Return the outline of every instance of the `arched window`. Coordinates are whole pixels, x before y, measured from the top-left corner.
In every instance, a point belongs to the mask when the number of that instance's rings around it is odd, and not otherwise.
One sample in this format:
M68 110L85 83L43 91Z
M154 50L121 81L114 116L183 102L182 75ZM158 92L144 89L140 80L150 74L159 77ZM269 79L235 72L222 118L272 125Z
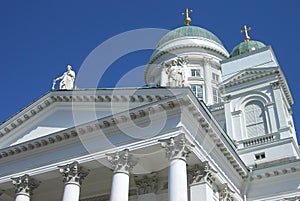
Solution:
M245 117L246 125L247 137L250 138L256 137L259 136L266 134L266 129L265 112L264 107L262 103L258 101L252 101L248 103L247 103L245 107Z

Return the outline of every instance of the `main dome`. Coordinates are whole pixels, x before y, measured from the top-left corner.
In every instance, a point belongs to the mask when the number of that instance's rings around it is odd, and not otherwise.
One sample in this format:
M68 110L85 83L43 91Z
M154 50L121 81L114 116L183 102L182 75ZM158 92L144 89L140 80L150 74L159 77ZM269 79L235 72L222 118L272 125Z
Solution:
M223 45L219 38L209 31L200 27L194 26L184 26L175 29L167 33L159 42L157 46L158 47L163 44L167 42L178 38L185 37L196 37L205 38L216 42L223 46Z
M227 51L224 47L220 39L215 35L211 32L203 28L196 26L183 26L172 30L169 32L160 39L153 53L150 58L149 63L150 64L154 62L162 62L157 59L166 54L173 54L177 55L181 50L188 51L194 51L196 47L200 53L204 48L206 52L207 51L211 51L221 55L223 57L228 58L229 55Z

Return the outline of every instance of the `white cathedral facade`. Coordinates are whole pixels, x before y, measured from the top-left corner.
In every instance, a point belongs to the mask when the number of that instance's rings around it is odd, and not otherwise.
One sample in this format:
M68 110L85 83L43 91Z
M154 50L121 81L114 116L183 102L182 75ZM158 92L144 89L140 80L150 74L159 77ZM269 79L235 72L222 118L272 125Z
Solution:
M195 26L183 26L169 32L159 42L149 61L144 74L145 83L150 87L138 88L56 90L50 91L0 125L0 201L7 201L129 201L269 201L300 200L300 170L299 149L294 126L291 107L293 100L286 81L272 48L258 41L250 40L245 26L246 37L245 41L236 46L230 55L216 35L205 29Z

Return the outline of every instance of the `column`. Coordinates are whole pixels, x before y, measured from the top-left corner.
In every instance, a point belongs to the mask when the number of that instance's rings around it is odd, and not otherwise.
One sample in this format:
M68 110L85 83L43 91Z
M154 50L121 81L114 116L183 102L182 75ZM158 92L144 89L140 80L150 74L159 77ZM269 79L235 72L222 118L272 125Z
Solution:
M215 180L214 176L217 172L211 168L211 167L207 161L205 161L199 165L195 165L194 168L189 171L191 174L192 181L190 185L190 201L207 201L214 200L214 197L213 184Z
M169 160L168 184L168 201L188 201L187 186L187 180L186 159L193 146L186 138L184 134L179 135L165 140L160 140L162 148L165 148L166 156Z
M84 169L84 168L79 166L79 163L75 161L76 162L62 166L58 166L59 170L63 177L63 181L65 184L63 197L63 201L79 201L80 191L80 186L82 182L82 181L88 174L88 170Z
M15 201L30 201L30 196L32 195L32 191L39 186L39 182L30 177L30 176L26 174L24 175L19 177L11 178L13 183L15 187L16 198Z
M133 160L133 156L129 154L129 150L125 148L125 150L118 152L113 153L111 154L107 154L108 158L108 160L111 164L114 171L113 172L112 185L111 190L110 201L128 201L129 185L129 174L134 166L135 166L137 162Z
M234 200L233 193L234 195L234 191L230 189L227 183L224 184L220 187L219 198L220 201L232 201Z
M205 80L203 88L204 93L205 97L203 97L203 99L207 105L209 105L213 104L212 83L211 85L212 79L211 62L212 59L210 58L204 58L204 80Z

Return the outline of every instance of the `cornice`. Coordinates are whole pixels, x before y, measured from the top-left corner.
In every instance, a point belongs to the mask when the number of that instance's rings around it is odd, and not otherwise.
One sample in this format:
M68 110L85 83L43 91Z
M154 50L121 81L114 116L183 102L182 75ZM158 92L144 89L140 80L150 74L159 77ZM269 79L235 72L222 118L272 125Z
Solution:
M245 71L240 74L239 74L230 80L226 82L226 81L222 84L224 88L229 88L238 85L242 84L265 77L276 74L279 72L278 69L269 71L263 70L258 70L253 69ZM251 75L253 76L247 76L247 75Z
M258 180L285 175L286 176L293 173L300 172L300 161L298 158L297 160L270 165L270 167L263 167L255 169L253 169L253 173L251 177L251 180Z
M278 75L278 77L279 83L282 88L283 92L286 96L289 103L291 105L293 104L293 100L289 89L284 76L278 65L277 67L273 67L272 70L264 69L247 69L243 72L234 77L229 80L224 81L221 85L221 88L225 89L253 81L259 79L273 75ZM254 75L252 76L246 76L248 75Z
M191 113L198 121L205 132L206 132L205 135L209 136L223 155L229 162L233 168L243 179L248 173L246 166L244 164L235 151L236 149L235 145L232 143L227 135L218 124L210 113L208 108L206 108L204 104L200 104L203 106L204 111L199 111L195 105L191 104L189 101L188 108Z
M161 97L152 97L153 102L156 98L162 100L158 103L149 104L145 106L141 106L125 112L123 112L106 117L74 127L61 131L29 141L9 147L0 150L0 160L4 158L24 152L30 151L36 149L47 146L52 144L57 143L75 138L79 135L83 135L88 134L101 129L103 130L131 120L136 120L157 112L168 110L172 109L179 106L178 100L174 97ZM68 100L60 97L59 100ZM77 100L83 101L85 99L81 98ZM141 101L141 96L140 99L136 99ZM53 96L50 97L53 99ZM57 97L54 98L57 99ZM74 100L74 98L71 99Z
M223 52L211 47L212 46L207 45L189 44L184 44L180 45L177 45L166 49L158 52L155 56L156 57L151 58L151 59L148 64L145 70L144 75L144 79L146 83L148 83L147 80L146 75L148 74L149 68L150 65L155 63L156 60L163 55L170 53L170 52L178 49L189 48L203 48L203 49L211 51L219 54L225 58L228 58L228 55Z
M71 90L69 94L65 94L66 91L54 91L47 94L43 97L30 105L5 122L0 126L0 139L14 130L44 110L55 103L78 103L82 102L87 103L85 102L99 103L108 102L106 103L112 102L116 103L117 102L142 102L149 103L161 100L170 97L170 95L127 95L121 94L123 95L110 94L96 95L98 94L90 95L81 95L75 91L73 95Z

